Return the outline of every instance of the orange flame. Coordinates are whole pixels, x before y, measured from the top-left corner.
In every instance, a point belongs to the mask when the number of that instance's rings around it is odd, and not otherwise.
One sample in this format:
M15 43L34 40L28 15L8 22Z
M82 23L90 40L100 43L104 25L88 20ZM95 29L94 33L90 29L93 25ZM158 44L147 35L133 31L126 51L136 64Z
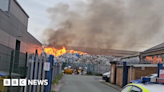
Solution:
M146 56L145 60L151 62L149 63L153 63L157 64L159 61L159 63L163 63L162 58L160 55L159 58L156 56L155 55L153 59L152 56Z
M48 54L54 55L54 56L58 57L66 53L72 53L73 54L78 53L79 55L86 54L88 54L80 51L68 50L63 46L62 45L62 49L59 49L51 47L44 48L44 51Z

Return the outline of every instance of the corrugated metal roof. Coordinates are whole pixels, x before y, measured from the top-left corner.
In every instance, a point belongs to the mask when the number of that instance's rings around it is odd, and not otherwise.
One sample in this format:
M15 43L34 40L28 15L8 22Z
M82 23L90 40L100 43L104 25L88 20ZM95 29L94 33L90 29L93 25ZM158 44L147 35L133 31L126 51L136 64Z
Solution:
M152 52L153 51L164 50L164 43L162 43L158 45L144 51L143 53Z

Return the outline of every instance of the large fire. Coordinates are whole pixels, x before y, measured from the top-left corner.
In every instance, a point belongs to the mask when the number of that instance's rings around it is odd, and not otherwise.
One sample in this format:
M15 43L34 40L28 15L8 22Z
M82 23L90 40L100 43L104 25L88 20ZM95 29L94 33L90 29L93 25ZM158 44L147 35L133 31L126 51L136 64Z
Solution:
M84 54L88 54L80 51L68 50L63 46L62 45L62 49L58 49L53 47L50 47L44 48L44 51L48 54L54 55L54 56L58 57L66 53L70 53L74 54L77 53L81 55Z
M159 63L163 63L162 58L161 56L157 57L158 56L154 56L154 58L151 56L146 56L145 60L146 58L146 62L147 61L151 63L155 63L155 64Z

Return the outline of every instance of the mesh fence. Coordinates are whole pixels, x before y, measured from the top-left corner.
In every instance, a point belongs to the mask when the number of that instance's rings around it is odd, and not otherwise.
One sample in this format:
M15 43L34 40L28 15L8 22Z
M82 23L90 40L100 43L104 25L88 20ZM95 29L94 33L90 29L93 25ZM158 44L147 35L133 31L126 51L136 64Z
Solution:
M52 81L54 81L56 77L60 74L61 74L62 70L62 64L60 63L54 63L53 66L52 79Z
M23 92L23 87L4 87L3 84L3 79L8 78L14 79L25 78L26 74L27 67L26 69L27 54L26 53L22 53L14 50L10 48L0 44L0 92Z

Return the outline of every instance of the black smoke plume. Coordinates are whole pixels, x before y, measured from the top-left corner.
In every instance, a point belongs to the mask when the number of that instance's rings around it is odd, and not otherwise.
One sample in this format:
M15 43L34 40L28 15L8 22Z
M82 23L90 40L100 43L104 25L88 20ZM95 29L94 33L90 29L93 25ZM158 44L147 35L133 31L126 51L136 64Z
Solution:
M164 0L89 0L85 2L76 0L72 0L72 4L61 3L57 5L48 9L47 8L47 12L51 21L50 25L44 30L44 34L47 38L48 45L56 45L73 46L88 47L97 48L120 49L137 50L141 50L159 43L162 42L164 32L162 32L163 21L164 11L163 13L164 5Z

